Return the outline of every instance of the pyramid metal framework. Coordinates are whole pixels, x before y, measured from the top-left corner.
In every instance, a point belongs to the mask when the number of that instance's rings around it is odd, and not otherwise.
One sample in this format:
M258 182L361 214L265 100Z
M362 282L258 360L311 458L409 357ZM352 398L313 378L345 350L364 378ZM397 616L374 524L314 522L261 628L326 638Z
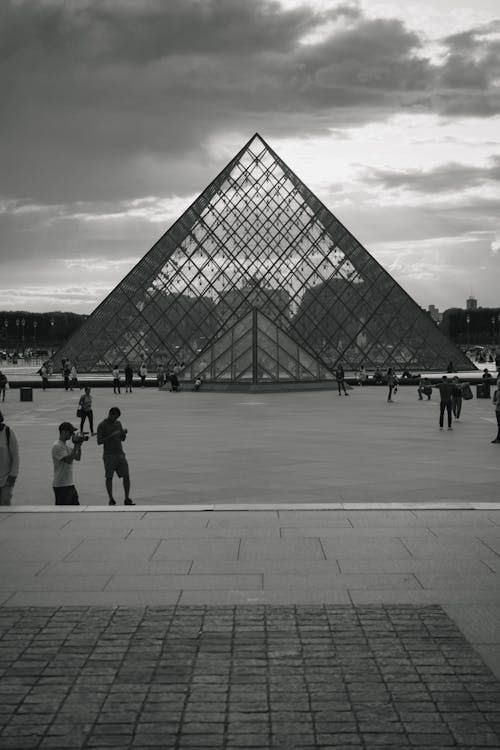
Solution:
M389 367L423 370L444 369L451 359L458 369L472 369L471 364L429 317L279 157L257 133L105 299L55 356L76 362L80 371L110 370L114 365L147 363L152 370L159 362L168 367L183 362L186 379L201 375L207 381L242 382L318 381L331 379L338 362L346 369Z

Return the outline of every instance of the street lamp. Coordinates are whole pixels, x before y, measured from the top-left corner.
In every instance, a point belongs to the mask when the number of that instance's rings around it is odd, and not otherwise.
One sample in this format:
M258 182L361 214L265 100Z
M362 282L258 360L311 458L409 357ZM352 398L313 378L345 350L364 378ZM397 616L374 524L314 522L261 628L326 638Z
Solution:
M33 335L34 347L36 350L36 338L38 322L36 319L33 322Z
M466 325L467 329L466 338L466 342L467 350L469 349L470 339L470 323L471 317L467 313L466 318Z
M24 318L21 319L22 333L22 342L23 350L24 352L25 336L25 326L26 322Z
M18 351L19 347L19 329L20 321L17 317L15 321L16 329L16 348Z
M494 315L491 316L492 334L492 344L494 347L495 343L495 326L496 316Z
M50 356L52 356L53 352L53 334L55 322L53 317L51 317L50 320Z
M5 335L5 344L6 354L8 354L8 328L9 324L8 319L5 319L4 321Z

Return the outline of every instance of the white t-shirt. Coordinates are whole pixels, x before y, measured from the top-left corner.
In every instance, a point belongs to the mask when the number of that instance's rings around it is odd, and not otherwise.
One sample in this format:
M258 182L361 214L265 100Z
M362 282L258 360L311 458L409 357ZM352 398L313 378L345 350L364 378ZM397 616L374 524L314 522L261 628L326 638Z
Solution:
M64 487L73 485L73 464L64 462L62 459L72 453L72 448L69 448L65 442L58 440L53 444L52 451L52 456L54 468L54 472L53 487Z

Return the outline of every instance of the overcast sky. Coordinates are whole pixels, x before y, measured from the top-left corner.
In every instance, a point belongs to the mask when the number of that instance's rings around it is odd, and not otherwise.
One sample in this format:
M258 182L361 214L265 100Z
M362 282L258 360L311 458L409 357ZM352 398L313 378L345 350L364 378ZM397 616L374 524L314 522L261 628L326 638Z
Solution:
M324 0L0 0L0 309L92 311L257 130L263 137L420 305L463 306L471 292L483 306L500 306L500 14L498 0L362 0Z

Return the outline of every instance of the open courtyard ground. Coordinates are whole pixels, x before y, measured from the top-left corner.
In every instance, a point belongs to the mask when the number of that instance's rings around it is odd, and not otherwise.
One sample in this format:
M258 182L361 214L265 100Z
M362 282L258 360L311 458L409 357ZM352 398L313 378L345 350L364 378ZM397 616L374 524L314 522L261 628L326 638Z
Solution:
M490 443L496 428L491 401L469 401L455 430L439 432L437 402L418 401L414 387L401 388L394 403L386 403L386 387L354 388L346 398L331 392L264 395L159 392L150 388L116 396L108 389L94 389L96 417L102 419L111 405L119 404L129 436L126 442L137 506L109 508L104 490L101 451L91 437L74 474L83 506L55 508L52 495L50 449L60 421L75 418L79 392L34 391L34 403L18 402L19 392L12 390L2 409L21 440L22 469L13 506L0 511L0 636L2 709L0 719L0 748L105 748L195 750L371 748L458 748L472 750L500 747L500 508L498 488L499 445Z
M139 387L131 394L114 395L109 388L93 389L95 423L106 417L109 407L117 405L122 409L122 424L130 430L124 445L130 465L133 497L138 504L211 505L215 504L308 503L371 503L500 502L500 445L489 442L496 436L496 420L491 400L475 399L464 403L462 415L451 432L438 430L438 404L435 390L431 401L418 401L415 387L401 387L393 403L386 403L387 387L354 387L345 398L334 391L264 394L171 392ZM53 505L51 446L58 436L58 424L65 419L79 426L76 412L80 391L46 390L35 389L33 402L19 402L19 391L12 389L2 406L6 422L14 428L21 446L21 470L14 497L15 505ZM101 448L92 437L84 444L82 461L73 470L82 505L107 505ZM123 494L115 478L117 501Z

